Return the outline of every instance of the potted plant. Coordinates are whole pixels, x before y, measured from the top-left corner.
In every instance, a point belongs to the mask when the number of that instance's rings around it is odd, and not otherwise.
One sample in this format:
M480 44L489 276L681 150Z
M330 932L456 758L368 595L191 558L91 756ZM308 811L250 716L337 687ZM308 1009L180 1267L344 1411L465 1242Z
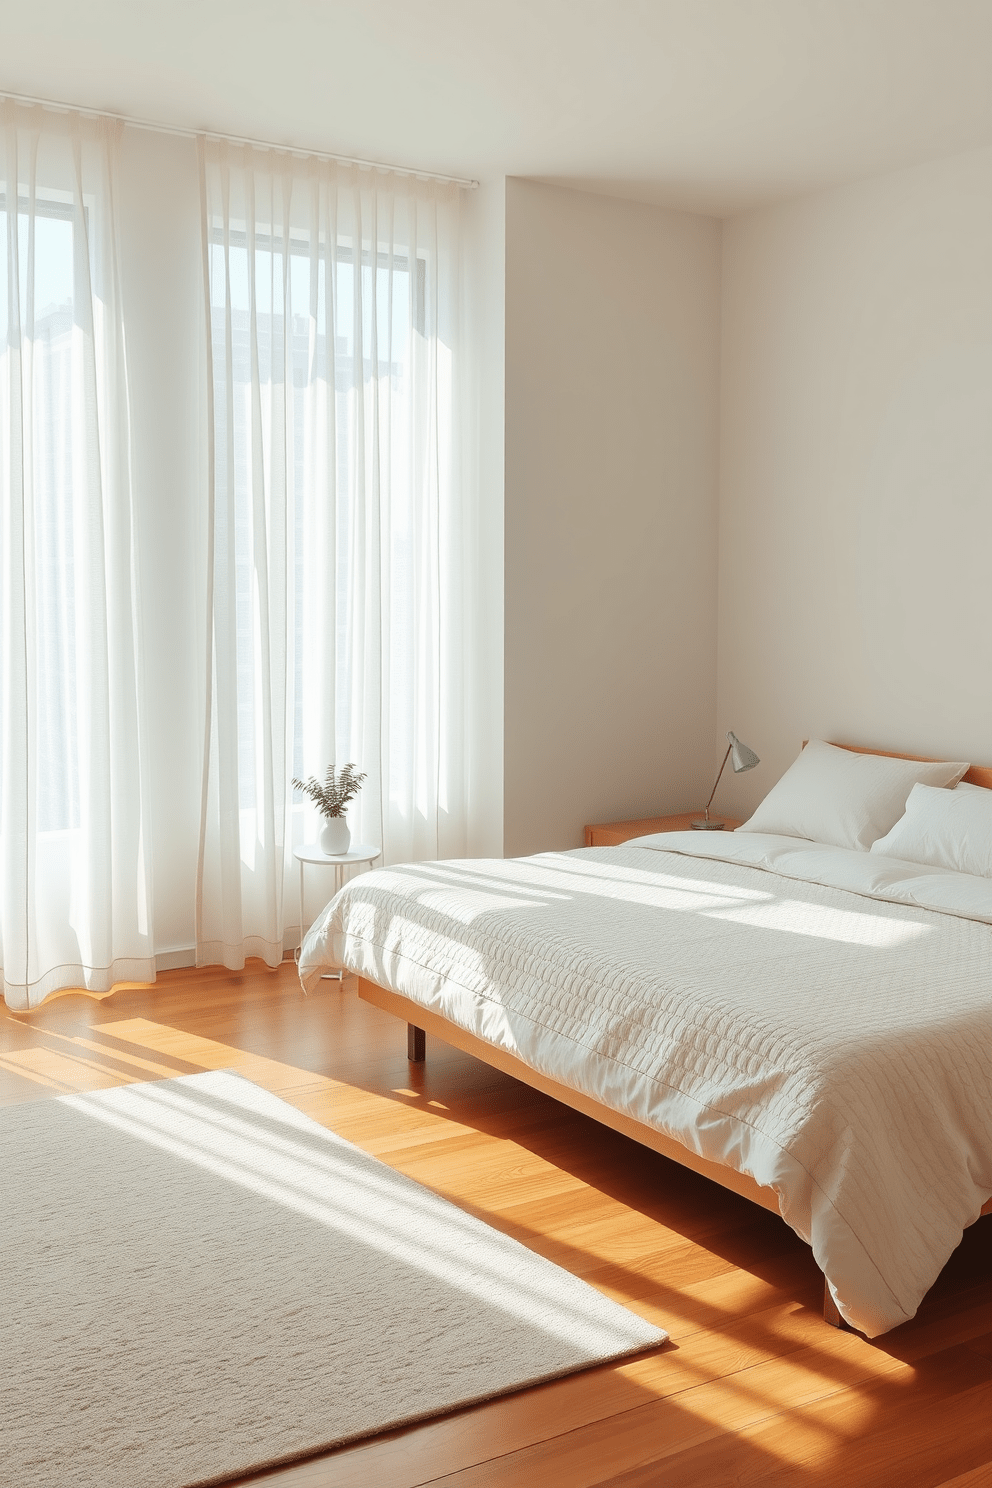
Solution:
M355 764L350 763L336 770L334 764L328 765L323 783L315 775L304 781L294 777L292 783L313 801L325 821L318 840L321 851L330 856L347 853L350 845L350 832L345 814L348 803L357 795L366 776L365 772L358 772Z

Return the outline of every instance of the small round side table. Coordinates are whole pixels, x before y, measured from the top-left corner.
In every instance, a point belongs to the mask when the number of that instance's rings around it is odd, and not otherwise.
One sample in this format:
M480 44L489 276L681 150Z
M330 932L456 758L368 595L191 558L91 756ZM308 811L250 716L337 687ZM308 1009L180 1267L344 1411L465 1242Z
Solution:
M365 863L370 865L381 854L381 849L370 844L353 844L346 854L325 854L315 842L293 848L294 857L299 861L300 873L300 917L301 945L304 937L303 926L304 904L304 873L306 864L335 867L335 893L342 887L344 880L344 870L351 865ZM343 970L337 975L343 981Z

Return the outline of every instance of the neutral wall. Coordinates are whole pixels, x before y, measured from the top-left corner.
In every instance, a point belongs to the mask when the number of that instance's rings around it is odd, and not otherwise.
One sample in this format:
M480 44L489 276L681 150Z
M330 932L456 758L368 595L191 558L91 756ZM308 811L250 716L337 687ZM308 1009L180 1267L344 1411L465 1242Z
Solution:
M992 153L984 150L734 219L724 230L718 727L732 728L762 755L762 767L721 787L721 804L746 810L766 791L810 736L992 763L992 692L989 657L992 608Z
M581 845L583 823L692 808L705 798L712 772L715 722L716 484L720 248L718 224L708 219L518 180L506 181L504 850L509 855Z

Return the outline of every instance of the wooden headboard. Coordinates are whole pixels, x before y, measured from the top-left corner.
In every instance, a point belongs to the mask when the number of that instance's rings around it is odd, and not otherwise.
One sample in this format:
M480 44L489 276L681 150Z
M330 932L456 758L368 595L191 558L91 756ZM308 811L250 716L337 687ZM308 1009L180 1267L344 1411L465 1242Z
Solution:
M855 752L926 762L935 762L933 757L921 756L854 745L839 743L835 746ZM992 789L992 766L972 765L963 777L963 782L986 788ZM807 741L803 740L804 748Z

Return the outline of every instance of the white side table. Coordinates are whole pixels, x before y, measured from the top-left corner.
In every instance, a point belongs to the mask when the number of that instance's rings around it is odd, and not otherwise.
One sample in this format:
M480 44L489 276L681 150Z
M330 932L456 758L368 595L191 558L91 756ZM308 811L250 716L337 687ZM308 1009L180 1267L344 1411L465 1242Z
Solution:
M300 865L300 914L301 944L304 937L303 926L304 904L304 876L306 864L325 866L333 866L335 871L335 893L342 887L344 880L344 870L351 865L365 863L370 865L382 853L380 848L367 844L354 844L346 854L325 854L316 843L294 847L293 852ZM339 979L343 980L343 970L339 975Z

